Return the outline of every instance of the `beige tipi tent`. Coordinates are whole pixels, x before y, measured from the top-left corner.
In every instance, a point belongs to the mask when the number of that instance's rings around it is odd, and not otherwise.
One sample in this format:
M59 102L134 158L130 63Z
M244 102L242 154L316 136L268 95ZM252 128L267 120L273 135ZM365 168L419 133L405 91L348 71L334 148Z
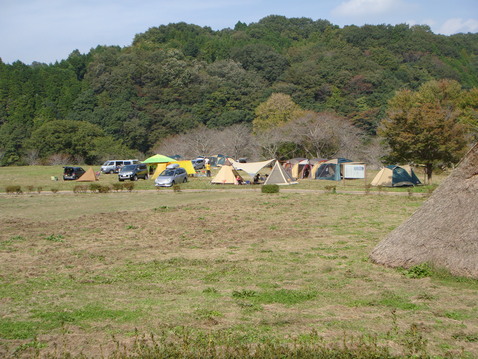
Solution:
M273 168L264 183L264 185L272 184L283 185L297 184L280 164L279 161L276 161Z
M409 267L424 263L429 263L437 267L446 269L455 275L478 278L478 143L466 155L455 170L449 176L433 193L431 197L405 222L384 238L372 252L370 256L373 262L393 267Z
M81 182L93 182L98 180L95 173L91 167L76 181Z
M236 170L230 165L223 165L218 172L211 182L213 184L238 184L237 178L239 177L241 182L242 182L242 178Z

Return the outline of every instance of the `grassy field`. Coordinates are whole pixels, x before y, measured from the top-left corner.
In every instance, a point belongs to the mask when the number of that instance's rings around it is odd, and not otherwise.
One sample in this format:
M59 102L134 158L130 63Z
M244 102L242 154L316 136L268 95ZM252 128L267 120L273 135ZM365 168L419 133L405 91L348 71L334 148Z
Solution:
M449 276L424 266L410 270L391 269L372 264L367 256L383 237L420 207L424 197L326 193L314 182L281 189L279 194L262 194L258 185L252 190L207 190L207 179L195 178L183 188L198 190L176 192L165 190L74 194L70 188L62 187L58 193L1 194L0 199L0 319L0 357L84 355L90 357L130 357L139 350L151 350L158 341L197 353L201 347L236 348L236 358L242 346L260 351L265 342L274 354L281 343L290 349L318 345L322 348L333 345L375 353L382 347L399 357L473 358L478 356L478 282ZM32 174L20 176L21 168L0 168L0 184L49 182L52 168L37 167ZM139 181L137 186L146 185L151 189L151 181ZM69 186L70 182L58 181L58 185ZM32 182L22 182L26 176Z

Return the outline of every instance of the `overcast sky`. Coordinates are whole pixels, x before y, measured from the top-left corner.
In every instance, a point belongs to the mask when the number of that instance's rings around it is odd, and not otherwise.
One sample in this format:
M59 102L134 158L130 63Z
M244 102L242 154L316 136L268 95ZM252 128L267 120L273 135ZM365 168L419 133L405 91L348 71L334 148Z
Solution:
M314 20L325 19L336 25L391 24L405 23L429 25L434 33L447 35L462 32L478 33L478 0L273 0L60 0L0 0L0 57L4 63L11 63L18 60L30 65L33 61L49 63L66 59L73 50L77 49L82 53L86 53L98 45L109 45L130 46L135 34L146 32L151 27L181 22L210 27L215 30L233 27L239 21L249 24L255 22L268 15L282 15L288 17L306 17Z

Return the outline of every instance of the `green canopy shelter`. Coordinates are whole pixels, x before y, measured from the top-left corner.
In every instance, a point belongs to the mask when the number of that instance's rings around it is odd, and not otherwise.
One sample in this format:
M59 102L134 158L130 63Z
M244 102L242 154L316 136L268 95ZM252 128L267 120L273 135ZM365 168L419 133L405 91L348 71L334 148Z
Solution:
M143 161L142 163L149 164L166 163L171 162L175 162L176 160L166 156L158 154L155 155L150 157Z

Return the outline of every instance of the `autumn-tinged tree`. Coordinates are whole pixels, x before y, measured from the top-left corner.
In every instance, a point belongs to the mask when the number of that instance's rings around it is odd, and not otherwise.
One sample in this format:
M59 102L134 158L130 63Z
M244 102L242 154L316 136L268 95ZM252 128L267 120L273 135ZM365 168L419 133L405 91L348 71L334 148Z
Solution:
M466 93L456 81L446 80L431 81L421 86L417 92L406 90L399 91L389 102L388 118L382 122L380 133L385 139L391 149L387 158L388 162L412 162L425 165L428 180L431 180L433 168L439 164L451 164L456 162L460 159L467 144L467 125L460 120L465 112L459 106L460 100Z
M256 117L253 121L253 129L255 133L283 125L289 121L300 117L304 112L291 98L289 95L278 93L274 93L269 97L267 101L260 104L257 108L255 112Z

